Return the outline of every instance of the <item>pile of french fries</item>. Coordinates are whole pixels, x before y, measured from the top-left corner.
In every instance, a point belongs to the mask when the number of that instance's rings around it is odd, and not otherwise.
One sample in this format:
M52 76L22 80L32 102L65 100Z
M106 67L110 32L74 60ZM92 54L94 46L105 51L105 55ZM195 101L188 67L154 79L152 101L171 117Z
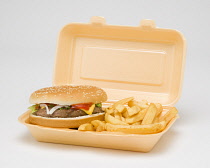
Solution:
M175 107L171 107L166 113L163 113L163 108L161 104L159 103L149 103L145 100L139 101L135 101L133 97L129 97L121 100L115 103L111 106L105 109L105 121L95 120L90 123L88 123L81 125L78 129L78 130L83 131L95 131L99 132L103 131L118 132L122 132L132 134L152 134L157 133L163 131L169 122L176 116L178 112L176 108Z

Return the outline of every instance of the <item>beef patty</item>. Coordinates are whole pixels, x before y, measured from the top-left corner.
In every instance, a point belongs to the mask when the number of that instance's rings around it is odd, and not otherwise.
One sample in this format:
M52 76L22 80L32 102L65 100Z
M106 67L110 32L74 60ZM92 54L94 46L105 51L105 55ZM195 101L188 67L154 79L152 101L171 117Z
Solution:
M81 116L87 115L83 110L77 109L57 109L57 110L52 113L54 114L47 114L45 107L44 109L42 109L40 108L39 110L33 113L33 115L42 116L42 117L57 118L69 118ZM100 113L104 112L101 107L95 107L93 111L93 114ZM49 110L51 109L50 107Z

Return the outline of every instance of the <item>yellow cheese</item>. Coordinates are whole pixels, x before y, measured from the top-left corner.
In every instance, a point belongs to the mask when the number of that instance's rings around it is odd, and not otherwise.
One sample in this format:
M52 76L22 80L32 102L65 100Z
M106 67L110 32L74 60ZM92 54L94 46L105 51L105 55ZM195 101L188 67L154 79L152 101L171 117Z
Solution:
M90 115L92 114L95 107L95 104L93 104L89 109L89 110L80 109L82 110L86 113Z

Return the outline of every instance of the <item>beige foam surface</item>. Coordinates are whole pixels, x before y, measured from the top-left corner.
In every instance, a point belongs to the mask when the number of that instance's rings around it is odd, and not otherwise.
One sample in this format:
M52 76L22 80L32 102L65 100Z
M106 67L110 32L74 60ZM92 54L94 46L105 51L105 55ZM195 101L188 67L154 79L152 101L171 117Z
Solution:
M164 105L174 105L180 96L183 73L183 69L185 60L185 40L181 33L175 30L156 28L154 22L149 20L142 20L141 25L137 27L132 27L108 25L106 24L104 19L99 17L93 17L90 24L79 24L75 23L67 25L60 32L58 44L53 83L55 85L70 84L82 84L95 85L104 89L109 96L109 100L118 100L127 97L134 96L137 100L145 99L151 102L158 102Z

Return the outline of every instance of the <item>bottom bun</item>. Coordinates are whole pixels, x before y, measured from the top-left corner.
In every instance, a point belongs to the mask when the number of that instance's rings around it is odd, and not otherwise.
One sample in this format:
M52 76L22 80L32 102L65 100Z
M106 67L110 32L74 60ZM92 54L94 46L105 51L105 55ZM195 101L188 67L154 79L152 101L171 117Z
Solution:
M38 116L31 114L29 116L29 122L32 124L34 124L48 127L63 128L77 128L81 125L87 123L89 123L94 120L99 120L103 121L104 119L104 113L96 113L98 114L87 115L78 117L70 118L50 118Z

